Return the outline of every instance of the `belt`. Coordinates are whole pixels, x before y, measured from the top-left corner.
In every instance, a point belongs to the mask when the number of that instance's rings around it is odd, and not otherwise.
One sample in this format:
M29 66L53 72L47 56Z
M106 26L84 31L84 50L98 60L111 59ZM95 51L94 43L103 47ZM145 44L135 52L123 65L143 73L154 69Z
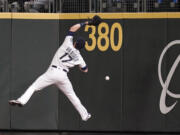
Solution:
M62 69L61 68L59 68L55 65L52 65L53 68ZM67 73L69 72L65 69L63 69L62 70Z

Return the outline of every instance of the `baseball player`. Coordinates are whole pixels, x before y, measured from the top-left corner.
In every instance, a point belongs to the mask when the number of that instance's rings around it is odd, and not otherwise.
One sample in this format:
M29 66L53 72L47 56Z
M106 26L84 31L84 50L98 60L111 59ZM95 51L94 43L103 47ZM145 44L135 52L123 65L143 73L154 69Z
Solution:
M92 20L81 23L76 24L71 27L63 43L59 48L55 54L53 59L49 67L46 72L36 79L36 81L27 89L23 95L16 100L10 100L8 104L13 105L23 106L27 103L35 91L41 90L46 87L50 85L54 84L66 95L80 115L83 121L87 121L91 116L91 115L82 104L81 102L77 96L74 91L71 83L67 75L68 71L69 73L69 68L71 68L77 65L78 65L81 71L86 73L88 72L88 68L82 56L81 55L79 50L83 49L85 45L85 40L82 38L78 38L73 44L73 37L76 31L80 29L82 27L86 25L98 25L101 21L99 16L94 16Z

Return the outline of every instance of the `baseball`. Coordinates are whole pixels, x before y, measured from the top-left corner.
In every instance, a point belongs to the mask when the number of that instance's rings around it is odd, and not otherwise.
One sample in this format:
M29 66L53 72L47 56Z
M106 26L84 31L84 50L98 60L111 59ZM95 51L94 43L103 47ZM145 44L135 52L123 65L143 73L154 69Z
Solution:
M105 80L110 80L110 77L109 76L105 76Z

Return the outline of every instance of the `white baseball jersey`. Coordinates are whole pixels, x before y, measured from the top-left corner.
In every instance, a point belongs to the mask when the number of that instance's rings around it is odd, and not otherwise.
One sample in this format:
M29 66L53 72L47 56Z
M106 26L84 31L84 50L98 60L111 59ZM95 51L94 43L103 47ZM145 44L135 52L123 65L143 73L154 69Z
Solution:
M54 65L62 68L68 71L69 71L69 68L71 68L77 65L79 65L80 68L85 68L86 66L86 64L81 55L79 51L79 50L76 49L73 45L73 36L69 35L67 35L63 43L57 51L51 63L51 65Z

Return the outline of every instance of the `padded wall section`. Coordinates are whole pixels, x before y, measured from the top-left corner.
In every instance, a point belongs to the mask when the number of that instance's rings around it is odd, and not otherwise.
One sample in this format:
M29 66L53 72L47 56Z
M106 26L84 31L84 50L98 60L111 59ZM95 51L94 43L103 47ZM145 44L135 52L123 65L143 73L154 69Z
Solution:
M125 20L124 31L125 35L124 44L125 44L124 49L124 90L123 88L124 93L123 98L124 96L123 105L124 103L123 124L124 130L133 131L161 131L165 130L165 115L161 114L159 108L159 102L160 96L162 89L160 86L158 75L158 61L161 53L166 43L166 39L167 23L166 19L144 20Z
M168 90L178 96L180 88L180 83L178 83L178 82L180 75L180 66L179 62L176 64L176 62L178 59L180 52L180 40L179 42L180 33L178 30L180 27L179 22L180 24L180 20L178 19L169 19L167 25L167 44L165 44L165 47L169 46L168 45L168 43L173 42L173 45L169 48L167 50L164 56L164 57L163 61L166 62L166 74L163 78L165 82L167 80L169 83L168 87L167 85ZM180 131L180 129L178 125L180 124L179 121L180 118L178 114L180 113L180 104L178 103L177 104L166 116L165 126L168 131ZM170 96L167 94L166 102L167 106L170 106L176 102L180 102L179 101L179 99L174 97ZM173 65L177 65L176 66L175 70L172 73L172 69ZM168 75L171 74L172 74L172 78L170 79L168 79Z
M10 112L11 110L9 105L8 104L8 100L10 99L10 95L11 95L10 91L11 85L10 87L11 81L11 20L5 19L0 19L0 43L1 41L0 50L0 109L0 129L9 129L10 127Z
M12 24L12 66L13 64L12 71L12 98L17 98L22 95L29 86L35 81L37 77L44 73L47 69L59 45L59 20L17 20L13 19ZM21 108L17 107L12 107L11 118L11 125L13 129L33 129L44 130L42 129L51 130L58 129L58 94L59 92L56 87L49 87L45 88L41 91L36 92L32 97L25 107Z

